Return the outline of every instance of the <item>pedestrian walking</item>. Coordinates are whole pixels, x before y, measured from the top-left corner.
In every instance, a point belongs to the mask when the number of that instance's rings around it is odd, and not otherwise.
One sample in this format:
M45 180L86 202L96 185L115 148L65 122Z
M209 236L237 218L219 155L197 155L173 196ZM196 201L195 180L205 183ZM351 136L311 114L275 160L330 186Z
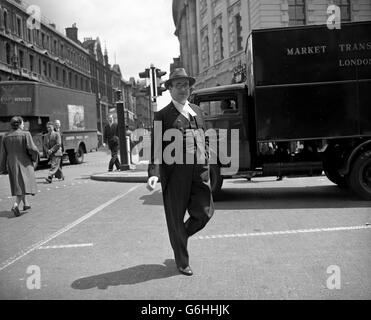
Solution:
M188 239L193 235L204 228L214 213L214 209L209 176L209 168L207 162L203 164L196 161L192 163L185 162L172 164L167 164L164 155L164 151L170 142L162 140L162 149L159 153L156 149L157 144L152 135L152 145L154 149L154 155L148 169L149 178L147 186L150 191L155 189L158 181L161 180L163 200L170 242L173 249L176 264L180 273L190 276L194 273L189 264L189 256L187 248ZM163 133L170 129L179 129L183 138L182 144L183 158L189 159L189 153L195 155L197 147L189 146L188 133L193 129L206 130L201 110L198 106L191 104L187 100L190 94L190 87L195 83L195 79L187 75L185 69L179 68L173 71L165 85L170 92L173 101L167 106L155 114L154 120L162 124ZM185 223L184 219L187 210L190 217ZM157 159L159 154L164 159ZM207 145L204 145L201 149L205 150Z
M54 130L60 134L61 140L62 157L60 163L60 168L62 168L63 164L63 157L64 149L63 140L63 136L61 127L61 123L58 119L54 121Z
M11 192L12 196L15 197L14 203L11 209L15 216L20 216L20 211L19 207L21 202L23 202L23 212L32 208L28 201L27 196L30 195L34 196L37 192L37 187L34 168L34 164L38 159L39 153L30 133L27 131L23 131L24 127L24 123L22 117L16 116L10 120L11 131L3 137L0 152L0 174L8 173L9 177Z
M54 130L54 122L48 122L47 127L48 133L44 137L44 146L48 157L50 162L51 168L49 172L48 176L45 180L49 183L53 183L52 182L54 176L60 180L64 180L64 176L61 167L62 155L63 157L61 145L62 143L60 134Z
M117 123L114 122L114 118L113 115L109 115L108 120L108 124L105 126L104 131L104 142L109 145L108 146L111 152L111 157L108 168L108 171L111 172L113 171L113 168L115 165L117 170L120 170L120 162L118 158L119 142L119 138L118 127Z

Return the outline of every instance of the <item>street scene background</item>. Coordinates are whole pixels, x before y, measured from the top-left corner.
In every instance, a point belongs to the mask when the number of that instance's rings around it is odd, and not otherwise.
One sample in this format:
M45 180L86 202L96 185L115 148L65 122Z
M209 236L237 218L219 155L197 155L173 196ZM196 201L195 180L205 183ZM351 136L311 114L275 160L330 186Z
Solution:
M245 179L225 181L222 199L216 203L216 213L206 228L189 241L190 261L195 273L193 277L185 277L177 271L168 237L160 188L150 194L143 183L97 181L90 179L92 174L105 171L110 156L106 149L86 155L85 164L72 166L65 162L64 171L67 180L48 185L44 181L49 168L45 167L36 172L39 192L31 201L32 209L16 219L10 210L12 203L7 175L0 175L0 299L225 299L369 299L371 286L370 224L371 218L370 203L352 196L329 181L325 176L288 178L278 182L273 178L253 178L250 183Z

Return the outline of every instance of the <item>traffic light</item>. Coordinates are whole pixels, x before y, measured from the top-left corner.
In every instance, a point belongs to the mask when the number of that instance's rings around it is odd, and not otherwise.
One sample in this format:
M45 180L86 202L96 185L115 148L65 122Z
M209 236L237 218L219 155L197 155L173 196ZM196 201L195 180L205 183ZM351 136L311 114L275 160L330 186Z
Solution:
M150 69L145 69L145 71L140 73L139 72L139 76L140 78L149 79L150 77Z
M165 71L161 71L160 69L156 69L156 77L160 79L162 79L160 78L164 76L168 73Z
M166 81L161 80L161 77L165 76L168 73L165 71L161 71L160 69L156 69L157 87L157 94L158 96L162 96L162 93L167 90L166 88L161 85Z
M144 93L146 95L144 96L149 96L150 94L150 87L148 86L149 87L144 87L140 89L139 90L140 93Z
M157 97L157 85L156 68L152 65L151 64L150 75L150 85L151 95L153 98Z
M122 94L122 90L115 90L115 102L122 102L123 100Z

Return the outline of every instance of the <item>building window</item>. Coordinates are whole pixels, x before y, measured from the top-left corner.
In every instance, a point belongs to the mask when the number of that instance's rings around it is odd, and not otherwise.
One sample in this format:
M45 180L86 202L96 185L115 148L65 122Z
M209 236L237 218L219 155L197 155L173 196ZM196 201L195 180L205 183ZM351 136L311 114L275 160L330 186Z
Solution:
M49 50L50 50L50 38L47 34L46 39L46 49Z
M59 80L59 69L57 65L55 68L55 77L58 82Z
M339 7L341 11L341 21L344 22L350 22L351 20L351 9L350 0L334 0L333 3Z
M63 70L62 74L63 76L63 80L62 78L63 84L64 86L66 82L66 72L67 71Z
M31 29L27 28L27 41L31 43L32 43L32 33Z
M30 65L30 71L33 72L34 70L34 56L33 55L29 55Z
M242 31L241 20L241 16L242 15L238 14L234 16L235 25L236 35L236 39L237 51L241 51L243 49L242 46Z
M305 0L288 0L289 20L289 24L290 26L299 25L305 25L306 23L306 15L305 4Z
M210 55L209 42L209 38L207 35L203 37L202 50L202 64L204 69L208 68L210 65ZM207 30L206 31L207 33Z
M6 60L6 62L9 66L11 63L11 51L10 44L8 43L6 43L5 46Z
M22 37L22 20L21 18L17 16L16 21L16 34L20 37Z
M69 86L71 89L72 85L72 76L71 72L68 73L69 82Z
M3 14L4 22L4 26L5 30L8 30L8 14L6 10L5 9Z
M36 29L35 32L35 39L36 37L35 42L39 47L40 45L40 30Z
M220 25L217 30L218 34L218 44L219 46L220 60L224 59L224 55L223 38L223 29Z
M45 35L43 32L41 35L41 45L44 49L45 47Z
M21 50L19 50L19 56L20 68L24 68L24 52Z
M43 64L44 76L47 76L47 65L46 61L43 61Z
M42 75L42 66L41 59L37 60L39 61L38 65L39 69L39 75Z

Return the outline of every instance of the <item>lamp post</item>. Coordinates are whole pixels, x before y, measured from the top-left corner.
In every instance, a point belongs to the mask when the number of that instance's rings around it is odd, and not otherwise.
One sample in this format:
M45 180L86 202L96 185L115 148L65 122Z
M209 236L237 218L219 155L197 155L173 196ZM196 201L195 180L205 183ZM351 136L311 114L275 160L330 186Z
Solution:
M126 125L124 105L122 94L122 90L116 90L116 102L117 114L118 124L119 138L120 154L121 164L120 169L121 171L125 171L130 170L130 166L129 161L130 159L128 155L128 150L126 134Z

